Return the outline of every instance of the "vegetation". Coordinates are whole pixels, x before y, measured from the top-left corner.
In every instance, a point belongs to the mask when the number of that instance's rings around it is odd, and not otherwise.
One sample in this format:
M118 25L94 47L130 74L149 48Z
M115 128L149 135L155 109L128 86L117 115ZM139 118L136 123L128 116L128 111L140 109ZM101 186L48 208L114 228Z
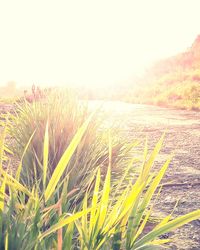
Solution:
M160 249L160 245L167 243L170 239L160 239L159 236L195 219L200 218L200 210L195 211L181 217L173 219L171 214L162 220L150 231L146 229L153 207L153 198L165 173L170 162L171 156L157 172L151 168L162 146L163 136L160 140L153 151L150 155L146 147L144 153L144 160L139 175L136 173L123 189L123 193L117 192L122 188L121 186L128 173L128 169L132 168L133 158L115 185L111 185L112 175L111 176L112 162L112 148L111 137L109 137L109 148L107 153L109 158L106 179L102 182L101 172L100 168L93 170L88 182L89 184L84 193L84 198L79 206L71 208L70 204L71 198L78 194L73 190L69 191L69 187L70 179L74 177L70 172L66 172L70 161L81 142L90 124L94 118L94 114L91 114L75 134L69 145L60 158L52 173L49 173L50 143L48 125L46 128L43 145L43 159L41 169L41 175L35 175L35 182L31 188L24 185L20 180L20 176L23 171L22 159L18 167L15 177L7 173L1 166L6 165L9 169L9 159L5 157L4 144L6 129L2 132L0 143L1 154L0 170L1 174L0 178L1 184L0 193L1 197L0 204L0 249L7 249L80 249ZM79 175L78 171L75 175Z
M142 86L138 88L123 99L130 102L139 103L143 103L155 105L168 107L172 107L184 109L199 110L200 106L200 85L198 81L193 80L194 75L191 72L187 73L170 73L161 77L156 78L149 83L146 87Z
M82 124L88 117L90 112L88 109L87 103L78 101L73 93L56 90L53 91L44 99L30 103L25 100L22 103L18 104L14 113L10 115L7 122L8 132L12 139L9 146L19 160L23 155L23 159L21 168L20 181L26 186L31 189L42 174L43 154L43 139L45 132L46 126L48 127L49 147L48 170L46 178L46 182L48 183L53 172L64 152L74 136L76 132ZM89 181L98 167L102 167L102 173L106 174L108 158L107 153L108 149L107 136L107 132L100 129L100 124L103 122L104 116L99 107L98 114L94 114L94 119L89 123L88 128L72 157L63 176L65 176L70 173L71 177L68 181L68 191L75 190L77 193L76 200L80 200L88 185ZM115 167L112 170L112 174L116 177L121 174L121 170L125 167L126 161L124 155L128 158L132 146L126 143L117 136L117 131L113 129L110 133L113 138L112 144L113 152L112 162ZM37 184L42 190L42 182Z
M130 158L130 154L136 143L128 144L117 141L115 131L102 131L99 126L102 122L102 116L97 116L96 112L90 113L85 103L80 102L70 93L63 93L56 91L44 99L29 103L25 100L17 104L15 112L7 117L3 124L4 128L0 138L0 249L22 249L26 250L35 249L81 249L85 250L98 249L127 249L158 249L170 241L170 239L162 239L162 235L200 217L200 209L174 219L172 213L161 221L158 217L152 229L149 229L149 223L155 202L160 193L160 184L170 162L170 156L159 170L152 168L163 143L164 134L151 153L145 145L143 160L138 161L135 157ZM19 158L17 169L12 174L11 157ZM6 145L6 135L11 139L12 145Z
M157 63L151 68L147 72L139 83L137 88L125 96L124 95L124 100L137 103L144 103L157 105L171 107L199 110L200 108L200 43L200 36L198 36L191 48L190 48L185 52L178 55L165 60L161 61Z
M126 82L110 85L109 90L108 90L107 86L89 87L78 87L74 89L81 99L93 99L116 100L125 101L135 103L150 104L168 107L172 107L184 109L196 110L200 110L200 34L191 47L185 52L164 60L158 62L148 69L141 79L135 78ZM10 97L22 96L22 89L17 89L14 82L8 82L6 86L0 88L2 96L6 97L8 102ZM32 99L32 95L26 95L27 100Z
M97 92L95 88L85 88L83 91L77 90L82 99L86 96L91 99L119 100L139 104L149 104L168 107L173 107L183 109L196 110L200 110L200 36L198 36L193 45L185 52L165 60L159 61L149 68L141 78L137 78L110 86L109 91L107 87L99 86Z

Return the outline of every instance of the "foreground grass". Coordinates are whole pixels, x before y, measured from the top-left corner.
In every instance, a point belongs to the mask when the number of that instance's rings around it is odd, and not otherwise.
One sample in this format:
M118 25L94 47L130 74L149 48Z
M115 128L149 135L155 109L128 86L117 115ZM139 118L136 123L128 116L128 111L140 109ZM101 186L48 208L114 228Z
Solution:
M9 168L9 160L5 152L5 144L6 128L1 135L0 144L0 183L1 181L0 192L1 197L0 204L0 249L22 249L26 250L35 249L89 249L116 249L161 249L160 245L166 244L169 240L158 238L165 233L175 229L193 220L200 218L200 209L183 216L173 219L171 214L158 223L151 231L147 231L146 227L153 208L153 200L159 193L158 188L171 160L171 156L158 171L151 169L162 146L164 136L159 141L150 155L146 147L144 151L144 161L140 168L140 172L127 179L125 188L122 184L127 177L129 169L133 167L133 162L137 159L132 159L121 174L121 178L116 181L112 182L112 177L111 171L114 166L112 164L112 138L108 135L108 164L106 177L102 181L101 170L99 167L93 170L89 180L87 188L84 193L84 197L79 205L71 207L71 201L77 194L75 189L69 191L69 187L70 179L73 178L74 173L70 172L66 172L73 155L80 144L90 124L94 118L94 114L91 114L75 134L67 148L63 153L52 173L49 168L50 150L49 129L47 124L45 131L45 135L43 141L43 159L41 165L41 173L39 176L33 173L35 180L32 187L28 187L19 180L24 167L22 164L23 158L21 160L17 170L17 174L13 176L7 173L2 166L5 165ZM47 175L49 178L47 182Z
M69 144L82 124L90 115L88 108L87 102L80 102L72 92L68 91L61 91L57 90L52 92L46 98L35 102L29 103L25 101L16 105L15 111L10 115L6 123L9 136L12 138L11 143L8 145L14 153L18 159L23 158L21 165L21 175L17 172L20 182L31 190L34 186L36 180L40 179L43 173L42 165L44 160L43 145L46 128L48 127L48 138L49 142L48 155L48 168L45 186L49 181L56 167ZM91 178L96 171L100 167L104 176L106 175L108 163L108 145L107 132L99 128L105 119L105 115L99 108L88 125L83 137L69 161L68 166L65 170L61 179L64 181L65 176L69 174L72 176L68 180L68 191L76 190L77 195L71 205L72 206L82 199L87 188ZM121 170L126 166L133 143L127 144L121 137L120 141L117 131L113 129L110 132L112 139L112 163L114 167L112 169L112 175L116 180L121 174ZM38 185L42 193L43 183L39 182Z

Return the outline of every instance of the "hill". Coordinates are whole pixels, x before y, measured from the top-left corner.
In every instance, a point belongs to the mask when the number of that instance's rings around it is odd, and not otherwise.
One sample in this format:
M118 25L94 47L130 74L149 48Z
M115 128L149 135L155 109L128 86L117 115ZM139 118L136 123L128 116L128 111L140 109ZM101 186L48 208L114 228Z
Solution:
M141 103L155 104L157 105L174 107L190 109L200 109L200 34L194 42L190 48L185 52L164 60L158 62L154 64L152 68L149 69L143 78L138 84L139 87L135 90L134 90L127 96L127 100L132 102Z

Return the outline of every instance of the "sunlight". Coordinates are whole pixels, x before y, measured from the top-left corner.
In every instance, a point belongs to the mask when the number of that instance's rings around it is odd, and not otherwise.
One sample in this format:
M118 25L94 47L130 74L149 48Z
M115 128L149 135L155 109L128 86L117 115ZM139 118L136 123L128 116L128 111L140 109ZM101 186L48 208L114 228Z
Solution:
M0 208L0 249L13 250L43 250L62 249L98 250L174 249L200 249L199 223L200 219L200 86L200 0L38 0L0 0Z
M108 85L130 79L136 74L140 74L155 60L172 55L187 48L198 34L200 19L198 11L200 6L200 2L195 0L191 1L161 1L157 0L147 1L63 1L55 2L38 0L31 2L23 0L17 1L0 1L0 24L1 34L0 55L0 66L1 70L0 85L5 84L8 80L13 80L22 85L31 85L32 83L52 85L78 84L85 85ZM193 13L187 19L188 13Z

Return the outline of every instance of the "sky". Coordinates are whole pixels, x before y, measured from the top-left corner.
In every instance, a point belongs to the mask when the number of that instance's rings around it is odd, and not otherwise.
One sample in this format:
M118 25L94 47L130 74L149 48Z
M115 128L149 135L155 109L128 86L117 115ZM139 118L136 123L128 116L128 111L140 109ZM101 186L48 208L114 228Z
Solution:
M77 84L98 86L122 82L137 75L154 62L162 58L169 57L187 49L193 42L196 37L200 32L200 0L113 0L90 0L71 1L65 0L0 0L0 86L9 81L16 81L18 85L46 84L51 85L72 85Z

